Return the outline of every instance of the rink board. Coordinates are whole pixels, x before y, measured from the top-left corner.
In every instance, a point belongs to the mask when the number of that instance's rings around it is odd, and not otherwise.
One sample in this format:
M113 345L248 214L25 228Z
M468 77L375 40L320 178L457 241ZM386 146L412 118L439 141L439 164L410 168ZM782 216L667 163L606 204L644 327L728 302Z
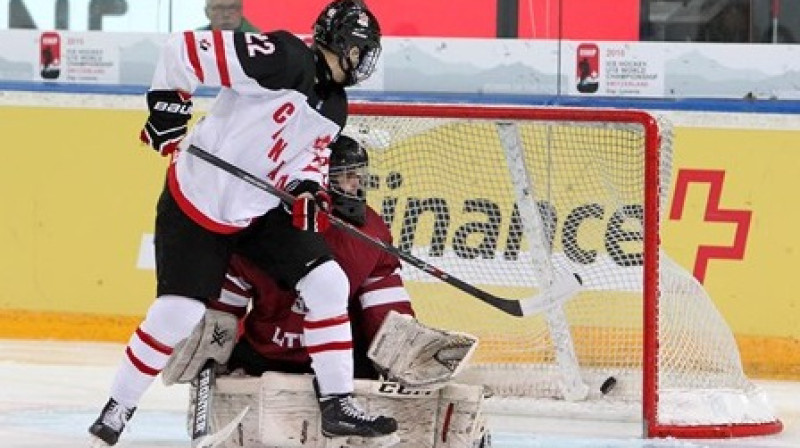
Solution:
M167 161L138 142L138 131L146 116L144 110L63 108L39 107L2 107L0 115L9 149L0 172L0 186L7 192L2 203L4 222L0 240L6 256L0 258L5 290L0 302L0 337L120 341L126 339L153 299L154 289L152 265L143 260L153 228L155 201L162 186ZM794 231L794 209L785 205L793 202L799 153L788 149L798 147L800 132L793 130L716 129L691 127L676 129L675 172L723 171L725 175L718 210L750 213L752 220L745 237L742 256L706 260L705 286L738 338L746 368L750 375L800 377L800 317L795 311L799 301L792 288L785 287L784 278L793 278L793 254L800 241L800 234ZM696 270L699 246L729 247L738 242L737 222L707 214L711 184L699 182L691 184L682 200L682 219L664 221L664 245L669 254L690 271ZM457 301L458 312L480 320L487 307L457 294L452 288L427 284L411 287L414 295Z

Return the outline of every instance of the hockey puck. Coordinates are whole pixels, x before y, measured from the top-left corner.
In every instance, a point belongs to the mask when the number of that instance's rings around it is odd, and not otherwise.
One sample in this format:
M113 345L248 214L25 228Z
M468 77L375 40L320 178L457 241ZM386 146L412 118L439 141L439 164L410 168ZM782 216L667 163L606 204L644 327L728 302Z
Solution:
M604 395L608 394L611 390L613 390L617 383L617 381L615 377L611 376L604 381L600 387L600 392Z

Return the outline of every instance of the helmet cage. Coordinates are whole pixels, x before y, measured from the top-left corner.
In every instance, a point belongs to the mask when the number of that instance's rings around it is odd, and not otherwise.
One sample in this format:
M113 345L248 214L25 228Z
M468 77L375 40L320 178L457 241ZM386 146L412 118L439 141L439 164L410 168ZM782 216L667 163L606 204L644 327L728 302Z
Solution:
M354 44L347 48L345 44L341 47L346 49L339 55L340 64L346 75L345 85L350 86L358 84L369 78L375 71L381 51L380 43L374 47L372 43L367 42L360 45ZM352 59L348 57L355 47L357 50L357 62L353 64Z
M341 217L358 226L363 225L366 220L366 193L369 180L368 165L368 156L363 146L351 138L345 135L340 135L330 146L331 150L329 170L328 169L329 190L335 212Z
M367 164L363 162L354 164L336 167L330 167L329 172L330 190L336 194L354 200L365 200L365 193L369 176ZM344 178L347 180L354 178L358 178L358 182L355 189L349 191L340 185L340 179Z
M329 172L329 189L334 210L338 215L354 224L359 226L364 224L366 217L366 186L368 179L368 169L365 163L361 163L353 165L348 165L343 167L331 168ZM358 182L354 188L347 189L340 186L340 179L351 179L357 176Z

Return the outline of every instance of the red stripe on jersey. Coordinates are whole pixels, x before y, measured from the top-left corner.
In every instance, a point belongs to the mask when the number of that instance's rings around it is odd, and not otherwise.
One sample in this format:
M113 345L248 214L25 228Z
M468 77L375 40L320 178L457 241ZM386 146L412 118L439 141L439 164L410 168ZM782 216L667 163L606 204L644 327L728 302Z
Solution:
M239 231L243 228L216 222L206 216L199 210L183 195L177 179L177 173L175 167L175 162L168 167L168 186L172 196L179 206L182 211L196 223L208 230L216 233L225 234L232 234Z
M339 342L334 342L316 345L306 347L309 354L314 354L322 352L331 351L335 351L352 350L353 345L351 341L337 341Z
M222 32L219 30L215 30L212 32L217 65L218 67L221 85L225 87L231 87L231 82L230 75L228 69Z
M172 354L173 348L156 340L153 336L145 332L139 327L135 331L138 338L147 345L156 351L168 356Z
M184 34L185 45L187 50L189 60L194 70L196 76L201 83L204 82L204 74L199 58L193 31L185 31Z
M160 371L151 367L147 365L135 356L130 348L131 347L127 347L125 352L128 358L131 362L140 372L149 376L156 376Z
M230 273L226 275L223 285L223 289L244 298L250 298L251 296L250 292L244 289L237 283L231 280Z
M342 314L342 315L327 319L315 321L304 320L304 329L317 329L335 326L338 325L349 322L349 316L346 314Z

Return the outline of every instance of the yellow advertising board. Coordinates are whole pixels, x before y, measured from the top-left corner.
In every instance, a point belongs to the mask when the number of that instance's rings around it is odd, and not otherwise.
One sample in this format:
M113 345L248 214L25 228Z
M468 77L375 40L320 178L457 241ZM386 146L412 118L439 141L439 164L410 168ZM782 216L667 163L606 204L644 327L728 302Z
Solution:
M678 130L675 144L678 149L670 206L664 221L664 243L671 255L703 281L718 307L737 333L800 338L800 298L787 280L794 278L798 264L797 254L800 238L797 234L794 213L800 175L800 131L779 131L683 128Z
M141 112L89 109L5 108L0 109L0 121L6 140L0 185L4 193L2 201L3 231L0 235L4 255L0 259L0 271L5 287L0 302L2 308L41 311L60 311L131 315L141 315L154 297L153 273L136 268L142 234L152 233L156 197L162 185L167 161L138 143L138 131L145 117Z
M144 111L26 107L0 107L0 126L6 141L0 173L2 224L0 234L0 274L4 288L0 294L0 337L57 337L75 339L125 340L154 298L155 284L149 250L157 197L163 184L167 160L138 142L137 135L146 115ZM800 175L800 131L740 130L677 127L673 179L667 209L663 211L663 245L668 254L701 280L737 337L749 374L800 377L800 301L787 279L793 279L800 234L795 231L794 200ZM425 291L426 286L413 285L412 291Z

